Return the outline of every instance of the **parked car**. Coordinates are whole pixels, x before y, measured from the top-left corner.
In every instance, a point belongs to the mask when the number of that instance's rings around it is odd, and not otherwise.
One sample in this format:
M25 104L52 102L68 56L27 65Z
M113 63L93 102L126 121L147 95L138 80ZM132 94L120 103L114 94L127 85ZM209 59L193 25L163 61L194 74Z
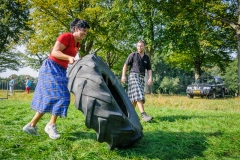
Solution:
M187 85L186 93L189 98L193 98L195 96L211 98L215 99L217 95L218 96L224 98L225 94L227 90L227 89L223 83L223 81L221 77L217 76L203 76L205 77L200 77L192 84L188 86Z

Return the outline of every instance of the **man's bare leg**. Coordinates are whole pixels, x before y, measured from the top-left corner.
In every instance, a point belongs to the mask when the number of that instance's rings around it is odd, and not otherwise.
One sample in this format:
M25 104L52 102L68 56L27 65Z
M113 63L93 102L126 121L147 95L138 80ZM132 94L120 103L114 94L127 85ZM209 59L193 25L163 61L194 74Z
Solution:
M137 101L138 107L140 111L142 116L142 120L145 122L151 121L153 118L153 117L147 115L147 114L144 109L143 101L141 100L139 101Z
M132 104L134 107L135 109L137 102L132 102Z
M143 101L141 100L136 102L138 103L137 104L140 111L142 114L144 112L144 108Z
M142 100L138 100L140 101L135 102L133 105L135 105L134 108L136 105L137 102L137 104L142 116L142 120L146 122L147 122L153 119L153 117L147 115L144 109L144 105Z

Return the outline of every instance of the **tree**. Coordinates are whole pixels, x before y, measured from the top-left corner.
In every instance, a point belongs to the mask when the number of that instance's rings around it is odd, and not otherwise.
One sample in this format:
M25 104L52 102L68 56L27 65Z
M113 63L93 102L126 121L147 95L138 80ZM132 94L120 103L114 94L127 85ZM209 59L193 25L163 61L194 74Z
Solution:
M164 91L165 89L161 87L163 80L165 81L164 83L166 83L167 80L174 80L178 79L178 89L175 90L174 93L180 92L185 94L187 85L192 84L190 83L194 82L194 74L193 72L187 73L183 70L178 68L173 68L163 60L164 56L159 56L158 54L154 54L153 56L152 63L152 67L154 78L152 89L153 93L162 93L166 92ZM165 85L164 85L165 87L167 86ZM165 80L164 79L165 78Z
M149 57L151 62L154 52L161 52L161 47L164 35L164 31L163 27L165 24L165 16L164 16L162 11L160 10L165 7L167 7L161 2L163 1L156 1L158 0L150 1L132 0L128 1L124 0L122 1L116 1L116 6L121 14L122 15L118 20L121 24L125 25L127 29L124 33L127 33L127 38L125 41L126 44L131 45L128 50L129 53L132 52L136 51L136 47L135 44L136 44L138 40L144 40L146 45L145 49L146 48L145 52ZM145 85L145 93L151 93L151 87L149 87L146 82ZM147 73L145 79L148 79Z
M214 66L218 66L223 72L230 61L231 63L231 53L232 45L228 45L233 43L231 36L233 33L226 27L215 26L212 21L213 20L207 18L207 17L203 12L207 4L203 1L191 1L191 3L184 1L179 2L172 8L173 12L169 12L169 22L167 26L165 26L166 30L165 35L168 39L164 45L164 49L165 59L171 66L175 66L183 69L188 72L193 71L195 72L195 80L204 72L204 67L210 68Z
M0 5L0 31L1 29L0 36L0 72L2 72L6 71L6 69L18 70L19 67L21 63L21 59L20 52L16 51L16 44L22 43L24 42L20 39L22 35L24 30L28 30L30 29L28 26L27 22L29 19L29 11L28 6L24 2L22 3L18 1L10 0L1 0Z
M180 87L179 83L179 79L177 78L172 78L165 76L167 77L164 77L160 85L160 87L163 91L163 93L172 94L176 94L178 91Z
M25 90L26 78L26 77L30 77L29 78L32 82L31 86L31 90L34 90L36 86L37 82L38 79L30 76L28 75L19 75L13 74L10 76L9 77L13 76L15 81L14 89L17 90ZM9 78L3 78L1 79L5 79L9 81Z
M77 1L71 0L67 1L61 0L30 0L32 9L31 15L32 21L29 22L35 32L29 35L29 42L27 45L27 53L32 55L27 58L35 57L34 61L28 60L33 67L39 64L49 55L57 37L60 33L69 31L69 23L76 17L87 20L90 24L91 28L86 39L82 43L80 54L82 56L91 53L96 53L106 61L108 65L114 72L119 74L125 59L130 52L136 51L136 43L140 38L146 41L146 52L152 60L152 57L158 58L164 55L164 59L171 68L183 69L190 73L194 72L197 77L205 71L205 68L211 68L217 65L222 71L231 60L229 54L233 49L234 40L232 39L233 31L223 23L219 23L219 21L213 21L204 12L212 8L209 6L214 2L202 0L198 1L170 1L148 0L144 1L140 0L110 0L106 1L100 0L85 0Z
M25 59L32 68L39 68L43 60L48 57L55 42L60 33L67 32L71 31L69 25L72 20L77 17L81 19L85 19L89 23L91 28L89 30L87 38L82 41L79 55L81 57L91 53L95 53L105 59L110 68L114 69L115 65L122 61L124 52L126 54L124 47L125 45L124 41L121 42L122 37L122 32L120 32L119 24L117 20L120 15L114 10L112 10L114 1L90 0L84 0L80 1L71 0L67 1L61 0L44 0L40 1L36 0L31 0L31 6L33 11L31 14L32 21L28 23L30 23L35 33L29 35L29 41L27 44L27 53Z
M230 94L235 95L233 94L238 93L238 64L237 66L238 62L238 58L236 57L233 62L231 62L229 66L226 68L226 72L224 76L223 75L224 82L226 86L227 87Z
M216 1L212 1L208 3L207 2L207 7L205 11L205 14L209 16L208 17L214 20L215 24L215 25L220 26L225 28L229 28L230 27L235 32L235 36L231 35L229 35L232 40L237 41L237 46L234 47L235 50L237 50L238 64L237 63L238 69L238 96L240 96L240 11L239 13L240 7L240 0L218 0ZM229 46L236 44L236 43L228 43ZM235 37L236 39L232 38Z

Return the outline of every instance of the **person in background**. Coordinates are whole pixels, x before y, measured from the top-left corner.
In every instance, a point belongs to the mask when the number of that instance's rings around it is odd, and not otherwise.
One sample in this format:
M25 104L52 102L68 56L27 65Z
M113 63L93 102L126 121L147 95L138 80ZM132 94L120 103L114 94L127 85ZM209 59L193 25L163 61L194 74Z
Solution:
M64 33L59 36L49 56L43 63L39 71L38 82L32 99L31 108L36 111L36 112L32 120L23 127L23 131L29 134L34 135L39 135L37 131L36 125L41 118L45 113L50 113L51 115L50 121L45 125L44 131L48 134L51 139L56 139L60 138L60 134L58 133L57 128L56 122L58 117L66 117L67 115L68 107L70 103L70 94L68 88L67 89L68 79L66 73L67 68L69 64L73 64L75 61L75 57L78 52L80 48L80 41L85 38L90 27L86 21L76 18L71 22L70 27L71 33Z
M126 81L126 74L128 67L129 66L130 66L130 70L129 68L130 73L128 83L128 96L134 107L135 108L137 103L140 113L141 111L142 120L146 122L150 121L154 118L152 117L147 115L144 109L145 98L144 95L144 82L145 70L147 69L148 74L149 78L148 81L148 85L152 85L152 73L151 66L149 58L145 53L144 51L145 49L145 45L144 41L139 41L137 44L137 52L134 52L129 55L125 62L123 67L122 72L121 82L125 83Z
M29 94L31 85L31 81L28 76L27 78L26 76L26 83L25 87L26 85L26 90L27 94Z
M14 89L15 81L13 76L10 77L11 81L10 79L9 84L10 95L13 95Z

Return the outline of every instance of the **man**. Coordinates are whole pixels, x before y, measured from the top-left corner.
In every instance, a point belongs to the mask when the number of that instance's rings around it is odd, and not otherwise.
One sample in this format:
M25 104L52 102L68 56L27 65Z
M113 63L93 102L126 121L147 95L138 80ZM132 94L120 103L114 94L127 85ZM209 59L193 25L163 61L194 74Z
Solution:
M130 72L128 84L128 96L134 107L136 107L136 103L137 104L142 116L142 120L146 122L150 121L154 118L152 117L147 115L144 109L145 98L144 95L144 82L145 70L147 69L148 74L149 78L148 81L148 85L152 85L152 73L150 61L148 56L144 53L145 47L145 45L143 41L139 41L137 44L137 52L134 52L130 54L124 64L122 71L122 76L121 80L124 84L126 81L126 74L128 66L130 66L129 72L130 70Z
M15 81L13 76L11 76L10 79L11 79L9 83L10 95L13 95L14 87Z
M26 76L26 91L28 95L30 91L31 81L28 76L27 78Z

